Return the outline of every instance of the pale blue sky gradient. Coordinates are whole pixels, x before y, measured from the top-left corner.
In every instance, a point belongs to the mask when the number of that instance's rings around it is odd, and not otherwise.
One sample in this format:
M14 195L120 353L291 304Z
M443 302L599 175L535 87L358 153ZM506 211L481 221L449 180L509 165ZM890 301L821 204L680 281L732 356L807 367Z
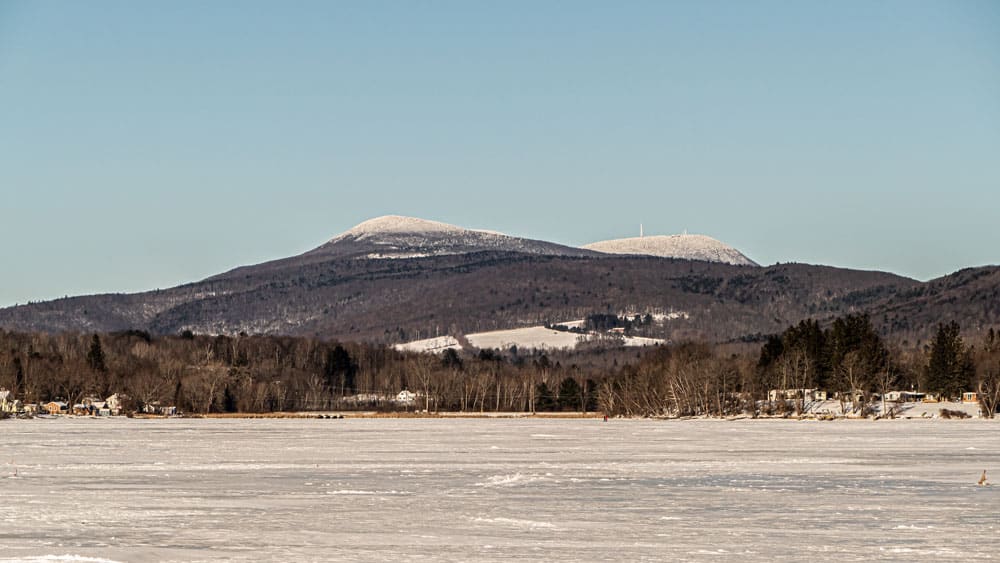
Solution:
M892 271L926 280L971 265L1000 263L1000 3L992 1L574 2L236 2L0 1L0 306L82 293L138 291L193 281L234 267L302 252L368 218L392 212L571 244L636 235L641 221L647 233L699 232L717 237L762 263L798 261Z

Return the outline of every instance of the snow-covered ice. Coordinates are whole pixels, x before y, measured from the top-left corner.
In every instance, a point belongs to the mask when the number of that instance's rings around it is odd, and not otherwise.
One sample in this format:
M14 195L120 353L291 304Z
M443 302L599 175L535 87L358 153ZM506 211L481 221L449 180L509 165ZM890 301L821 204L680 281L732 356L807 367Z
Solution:
M163 420L71 419L0 422L0 561L666 561L871 561L968 561L995 558L1000 549L1000 487L977 487L975 482L983 470L1000 480L1000 422L987 420L781 421L523 419Z

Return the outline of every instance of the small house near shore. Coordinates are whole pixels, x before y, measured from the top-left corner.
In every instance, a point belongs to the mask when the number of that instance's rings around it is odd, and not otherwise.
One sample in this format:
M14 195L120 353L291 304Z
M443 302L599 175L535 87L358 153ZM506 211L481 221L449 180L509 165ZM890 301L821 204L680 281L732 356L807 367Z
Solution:
M769 401L788 400L797 400L801 399L807 401L824 401L828 398L826 390L814 389L771 389L768 394Z
M398 405L402 405L407 406L412 405L415 403L417 396L414 392L404 389L398 393L396 397L394 402Z
M48 414L56 415L69 413L69 408L68 404L62 401L51 401L42 405L42 410Z

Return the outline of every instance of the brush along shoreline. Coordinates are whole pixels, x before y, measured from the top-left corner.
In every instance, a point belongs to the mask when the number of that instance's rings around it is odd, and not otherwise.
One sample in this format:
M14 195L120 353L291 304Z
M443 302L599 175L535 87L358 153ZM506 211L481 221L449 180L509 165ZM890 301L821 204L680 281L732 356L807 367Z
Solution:
M599 412L422 412L331 411L327 412L219 413L202 413L180 414L170 416L138 413L126 417L147 420L176 419L401 419L587 419L604 420L605 414ZM608 416L607 420L701 420L726 421L763 420L840 421L924 420L970 420L975 419L990 420L967 406L963 410L961 403L940 403L922 408L910 409L884 416L849 413L814 412L799 414L790 413L753 416L749 414L719 417L715 416ZM63 415L39 415L29 418L44 419L101 419L106 417Z

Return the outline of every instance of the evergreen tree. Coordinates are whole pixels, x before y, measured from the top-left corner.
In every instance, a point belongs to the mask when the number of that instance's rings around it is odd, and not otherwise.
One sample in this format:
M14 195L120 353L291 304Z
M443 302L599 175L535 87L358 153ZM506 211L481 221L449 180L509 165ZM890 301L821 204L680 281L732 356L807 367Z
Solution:
M555 409L556 404L551 391L544 381L536 386L535 401L535 411L551 411Z
M816 386L821 387L826 387L830 377L830 366L827 342L827 335L820 327L818 321L809 319L801 321L798 325L787 330L783 336L784 351L800 350L805 356L808 366L804 368L811 374L811 381L803 381L802 384L808 387Z
M233 413L238 411L236 399L233 393L228 385L224 388L223 401L223 411L229 413Z
M592 379L587 379L584 384L585 390L585 404L583 410L592 412L598 410L598 400L597 391L598 387L596 382Z
M939 324L937 332L931 344L930 355L925 370L924 386L927 391L935 393L944 398L954 398L960 396L963 391L970 389L975 371L970 351L965 346L960 334L960 327L956 321L946 324Z
M179 406L184 404L186 400L184 391L181 379L178 377L174 391L174 404Z
M777 335L770 335L762 348L758 362L758 368L768 368L778 360L784 352L784 348L782 338Z
M442 355L442 366L446 368L452 368L457 370L461 370L463 366L463 363L454 348L447 348Z
M20 357L15 356L13 361L14 383L13 393L16 395L21 394L24 383L24 372Z
M872 326L869 316L865 315L850 315L836 319L828 333L827 340L829 364L834 377L846 370L857 370L858 375L857 382L861 389L868 390L874 384L874 375L887 367L889 352L883 341Z
M355 378L357 370L357 365L343 346L339 344L333 349L328 352L324 367L324 373L327 384L331 390L338 391L342 395L353 394L355 391Z
M571 377L567 377L562 380L558 390L558 405L560 410L566 410L573 411L581 409L582 389L575 379Z
M105 359L99 336L94 333L89 351L87 355L87 363L92 371L100 373L107 371Z

